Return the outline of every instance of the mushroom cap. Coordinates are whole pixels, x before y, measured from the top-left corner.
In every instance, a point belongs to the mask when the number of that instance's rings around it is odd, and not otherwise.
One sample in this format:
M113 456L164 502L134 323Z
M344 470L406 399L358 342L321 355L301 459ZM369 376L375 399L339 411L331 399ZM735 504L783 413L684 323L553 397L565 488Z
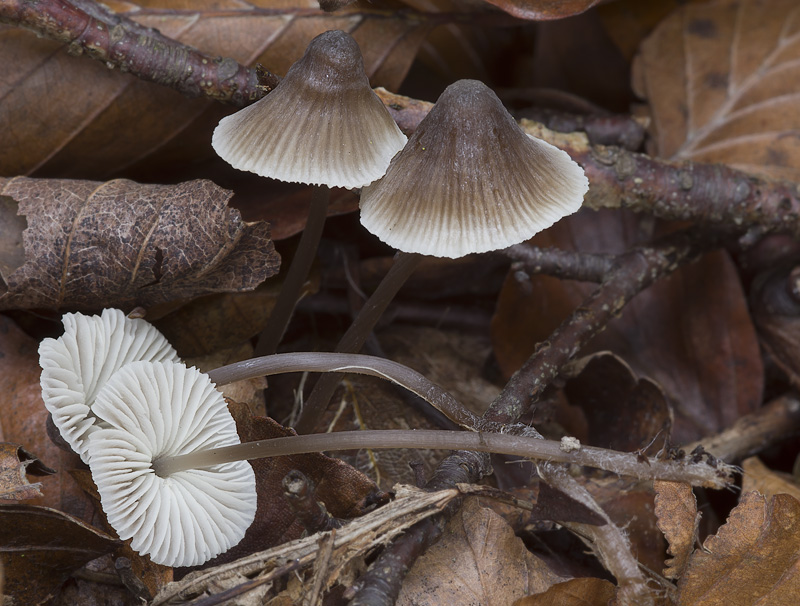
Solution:
M358 45L346 32L334 30L325 32L312 40L302 58L293 65L275 90L259 101L221 120L212 137L212 146L218 154L235 168L285 181L334 187L359 188L383 176L391 158L405 145L407 140L369 84Z
M186 454L194 451L240 443L235 424L223 397L206 375L181 363L168 362L134 362L120 369L97 394L94 411L104 423L89 442L91 471L109 522L123 540L131 539L131 547L138 552L149 555L153 562L170 566L198 565L227 550L239 542L254 519L256 508L255 476L252 467L245 461L177 472L162 478L153 471L152 463L159 458Z
M40 380L43 400L62 436L81 457L88 464L88 439L98 426L93 407L97 393L116 371L132 362L142 360L154 361L179 360L176 351L156 328L143 319L130 319L119 309L104 309L100 316L88 316L78 313L68 313L61 318L66 332L58 339L44 338L39 347L39 358L42 371Z
M589 184L582 169L566 152L524 133L493 92L480 81L461 80L448 87L414 133L406 146L392 161L385 176L379 181L363 189L360 202L362 224L386 243L402 251L454 258L474 253L500 249L522 242L580 208Z

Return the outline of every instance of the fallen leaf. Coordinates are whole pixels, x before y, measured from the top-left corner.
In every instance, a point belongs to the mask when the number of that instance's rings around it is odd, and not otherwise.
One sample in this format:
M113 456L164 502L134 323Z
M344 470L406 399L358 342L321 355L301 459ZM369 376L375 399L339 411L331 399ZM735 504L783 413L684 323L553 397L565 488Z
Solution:
M506 606L515 600L531 593L540 593L563 579L551 571L543 561L528 551L520 538L516 537L510 526L497 514L481 506L475 499L468 499L458 513L451 519L439 541L417 560L406 577L396 603L400 606L419 606L449 604L472 604L484 606Z
M26 474L37 475L51 475L57 472L46 466L37 458L19 445L0 441L0 499L23 500L42 496L41 483L30 483Z
M4 144L0 150L0 175L36 174L40 176L106 179L123 171L130 177L163 180L201 160L215 157L210 144L212 131L221 117L233 110L204 99L188 99L173 90L139 80L129 74L107 69L104 63L70 56L66 47L23 30L0 25L0 132L4 132ZM158 3L115 0L105 3L118 14L211 55L227 56L245 65L260 63L281 76L303 53L311 38L332 28L351 32L363 51L366 71L375 85L398 88L433 22L424 12L377 10L354 7L330 15L307 3L260 0L244 3L233 0L197 0L188 4L182 0L167 0Z
M634 87L639 95L648 100L652 116L653 153L666 158L728 164L744 170L796 181L800 178L800 114L797 101L800 90L800 43L800 7L792 0L723 0L683 6L662 22L644 42L634 66Z
M678 583L678 606L748 606L758 604L773 606L795 606L800 592L800 502L789 495L779 494L768 500L758 493L752 492L743 496L741 502L731 513L726 523L691 556L687 570Z
M41 604L54 595L69 576L87 562L112 551L117 547L119 541L71 516L49 508L24 505L0 505L0 554L5 574L5 592L20 604L31 606Z
M485 0L517 18L541 21L559 19L579 14L598 4L600 0Z
M590 577L570 579L564 582L554 584L544 592L539 594L528 596L514 602L513 606L607 606L615 595L616 587L607 580Z
M237 212L226 207L231 194L208 181L195 181L174 185L147 185L121 180L100 183L88 181L41 180L21 178L0 179L0 192L16 201L29 226L23 233L26 263L9 275L6 284L0 283L0 309L49 308L149 307L164 302L190 298L215 292L251 290L277 271L279 260L269 236L269 226L263 223L245 224Z
M660 433L662 438L669 436L672 419L671 407L659 385L647 378L638 378L628 364L610 352L599 352L576 361L568 371L571 376L565 383L564 390L569 402L582 410L591 430L586 438L588 444L620 451L631 452L649 446Z
M673 408L673 441L681 443L691 442L730 426L741 416L762 406L763 370L759 346L738 273L729 255L724 251L716 251L677 271L636 296L581 353L609 350L624 360L639 377L646 377L661 387ZM553 330L596 289L596 285L541 276L518 276L516 272L510 272L500 293L492 326L492 340L498 363L504 375L510 377L532 353L537 343L548 338ZM616 254L628 247L650 240L653 234L640 219L629 214L609 211L590 212L580 211L533 238L532 243L540 247L555 246L562 249Z
M800 300L800 282L795 260L790 256L790 260L773 264L757 275L753 281L750 298L753 311L753 318L760 335L762 345L777 366L785 372L792 385L800 388Z
M94 511L93 505L67 471L81 465L79 457L73 453L64 451L51 442L46 428L48 413L41 398L39 379L41 370L38 364L38 343L26 335L7 317L0 314L0 393L4 394L0 399L0 439L22 445L29 451L35 453L59 472L53 475L40 477L43 496L30 501L30 505L40 505L61 510L87 522L91 521Z
M800 487L793 476L774 471L765 466L758 457L749 457L742 462L742 467L744 471L742 479L742 492L757 492L768 498L778 494L787 494L800 501Z
M663 575L669 579L677 579L681 577L688 564L689 557L694 549L697 538L700 515L697 510L697 501L690 485L685 483L662 481L654 481L655 499L655 514L658 519L658 527L663 533L669 544L668 553L674 557L665 561L666 567L663 571Z
M344 462L318 453L298 455L255 459L251 463L255 471L258 506L254 522L247 531L242 541L227 552L211 561L210 565L217 565L300 537L304 531L287 502L283 497L282 480L290 470L299 470L313 483L317 497L334 517L353 518L364 514L370 506L385 500L387 495L378 490L374 483L363 474ZM253 416L246 405L229 402L229 407L236 421L240 439L244 442L296 435L294 431L282 426L270 418Z

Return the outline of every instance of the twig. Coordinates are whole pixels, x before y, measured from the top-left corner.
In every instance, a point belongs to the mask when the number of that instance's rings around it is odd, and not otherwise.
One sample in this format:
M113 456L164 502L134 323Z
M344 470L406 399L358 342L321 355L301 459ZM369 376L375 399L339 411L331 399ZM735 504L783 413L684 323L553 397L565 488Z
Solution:
M515 423L558 374L563 366L577 354L586 342L605 327L633 297L658 279L665 276L682 264L691 260L702 251L715 245L708 239L701 240L688 233L682 232L666 238L652 247L635 249L619 256L603 284L557 329L548 342L544 342L509 382L484 415L483 419L509 425ZM392 553L401 554L408 553L409 559L401 560L403 571L410 568L418 554L408 549L406 542L420 541L424 535L426 541L433 541L444 526L444 513L434 519L426 521L424 530L411 529L385 550L385 557L399 565ZM393 577L391 584L382 582L375 592L368 577L361 591L371 593L370 606L391 606L399 593L403 576ZM539 435L531 427L525 433ZM605 540L604 535L598 535L598 540Z
M313 485L304 474L298 470L291 470L284 478L282 483L284 491L284 496L296 517L303 525L308 534L335 529L343 526L345 522L330 515L321 503L317 499Z
M739 418L734 425L715 435L707 437L682 447L687 452L691 452L700 447L714 456L723 460L731 462L746 458L782 440L800 433L800 402L796 394L790 393L777 398L754 412Z
M531 403L536 402L548 385L557 377L564 365L572 359L592 337L604 329L608 322L619 314L633 297L656 281L715 245L712 239L687 232L680 232L665 238L651 247L636 248L619 256L607 278L571 316L544 342L539 345L534 353L514 375L484 415L484 419L500 423L515 423L528 408Z
M528 244L517 244L502 251L529 274L544 274L564 279L601 283L614 267L614 256L605 254L597 254L563 250L554 248L541 248Z
M593 525L570 522L562 522L564 526L591 540L592 547L608 571L616 578L618 586L615 604L622 606L647 606L653 604L653 597L646 584L646 580L641 572L637 561L632 552L630 543L622 531L608 516L596 502L589 492L572 477L561 466L545 463L538 467L540 477L549 484L589 508L605 520L605 525Z
M0 22L23 27L43 36L68 45L68 52L77 55L84 54L107 65L132 74L143 80L170 87L189 97L205 96L222 102L244 105L261 97L278 83L279 78L271 73L261 83L255 70L243 66L233 59L210 55L176 41L90 1L40 0L33 2L22 0L4 0L0 5Z

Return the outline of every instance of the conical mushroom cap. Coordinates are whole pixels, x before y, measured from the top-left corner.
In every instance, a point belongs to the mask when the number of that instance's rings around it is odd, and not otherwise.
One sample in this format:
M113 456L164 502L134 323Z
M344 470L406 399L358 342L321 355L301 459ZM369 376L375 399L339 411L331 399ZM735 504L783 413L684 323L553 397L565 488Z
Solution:
M108 521L123 540L131 539L131 547L138 552L149 555L154 562L170 566L193 566L205 562L239 543L254 519L257 501L253 469L248 462L242 461L173 473L167 477L160 477L153 471L152 463L161 458L240 443L235 424L221 393L216 390L206 374L176 362L134 362L119 370L98 393L94 409L103 424L90 441L90 466Z
M401 152L393 159L385 176L379 181L363 189L360 203L362 224L386 243L402 251L451 258L498 249L522 242L580 208L589 183L582 170L564 151L524 133L491 90L479 81L462 80L447 88Z
M162 334L145 320L128 318L120 309L105 309L100 316L88 316L78 313L67 313L61 318L66 332L57 339L44 339L39 347L42 395L46 407L65 441L88 463L88 442L91 434L99 427L92 409L98 392L116 371L132 362L142 360L154 361L179 360L177 353Z
M235 168L285 181L336 187L359 188L383 176L392 157L405 145L406 139L369 85L358 44L343 31L328 31L313 39L302 58L294 64L275 90L259 101L222 120L213 133L212 144L217 153Z

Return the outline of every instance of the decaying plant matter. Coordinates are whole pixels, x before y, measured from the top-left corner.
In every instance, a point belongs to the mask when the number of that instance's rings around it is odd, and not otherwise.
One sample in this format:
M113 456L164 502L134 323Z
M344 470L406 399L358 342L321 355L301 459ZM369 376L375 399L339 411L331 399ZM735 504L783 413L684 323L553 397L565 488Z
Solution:
M472 79L450 85L438 106L370 85L397 87L433 26L485 21L518 27L514 18L552 18L581 14L595 1L571 0L551 14L536 0L486 0L506 14L474 4L443 14L327 2L321 9L276 9L261 0L241 7L128 9L123 15L89 0L26 2L0 0L0 40L17 25L135 78L198 98L193 121L174 119L176 136L150 146L176 164L177 186L84 180L64 159L82 142L83 125L29 163L36 179L9 173L0 179L0 308L19 315L0 316L0 383L11 402L23 397L27 375L10 364L35 358L35 346L21 344L12 317L39 339L59 333L38 318L63 314L66 336L42 341L42 387L54 441L63 436L57 505L74 516L0 506L0 525L27 512L13 540L32 552L59 552L61 577L29 583L21 559L6 555L0 531L0 580L14 599L38 603L60 589L68 575L125 588L125 595L159 604L281 603L380 605L464 601L453 580L487 556L519 583L514 589L478 598L481 602L526 604L571 595L629 605L687 606L708 599L740 606L743 579L754 578L763 603L792 604L800 543L800 490L774 468L800 453L785 441L800 432L798 322L800 315L800 206L794 113L778 121L800 93L795 74L800 9L785 1L721 0L678 9L638 45L632 85L648 106L647 118L609 111L564 90L488 88ZM272 69L290 86L301 72L316 84L368 100L391 132L376 169L363 178L333 181L353 191L312 194L312 217L267 206L251 224L227 208L228 192L197 179L181 154L209 141L221 102L244 107L240 119L267 129L239 131L239 119L223 118L213 144L234 166L299 183L322 183L319 173L360 172L347 162L382 138L355 120L345 127L330 119L333 101L295 107ZM393 320L390 302L406 280L418 298L393 310L441 327L470 323L489 333L487 300L494 306L492 355L472 353L475 342L458 341L453 350L482 360L464 373L487 388L470 394L463 375L439 363L430 338L372 330ZM218 19L282 21L253 52L237 46L226 59L184 42L178 24ZM354 210L359 195L365 221L382 241L405 252L390 263L383 243L342 243L356 223L335 222L307 280L326 215ZM259 284L277 272L277 256L265 221L276 221L281 238L303 228L296 271L283 285ZM0 449L0 495L31 496L20 446ZM240 344L246 332L246 348L184 365L192 342ZM477 191L484 207L471 219L458 206L439 217L437 202ZM133 151L108 174L146 180L147 153ZM561 214L538 206L523 220L493 216L523 200L563 206ZM93 503L105 510L104 528L129 542L123 547L80 517ZM258 101L300 121L285 129L257 116ZM143 315L178 337L174 350L152 326L147 338L134 336ZM109 133L123 122L110 108L85 107ZM250 207L250 181L213 166ZM91 555L115 555L91 564L70 550L93 531ZM430 136L431 124L467 105L472 113ZM298 419L297 434L263 414L266 376L269 413ZM508 115L502 105L530 100L549 107ZM543 159L556 163L517 188L517 178ZM316 36L303 60L278 51ZM355 74L359 88L326 70L338 61ZM14 424L44 427L44 407L36 400L29 420ZM75 312L139 306L131 316L109 309L92 321ZM522 145L539 150L536 162L519 153L502 126ZM577 38L543 28L538 44ZM81 465L70 478L85 505L77 508L63 470ZM750 492L734 503L739 463ZM172 583L172 565L204 567ZM417 484L387 494L386 476ZM352 316L358 318L332 354L303 351L331 349ZM307 205L307 189L274 194ZM265 156L280 170L261 172L252 159ZM707 310L692 298L719 288ZM325 294L309 303L297 300L320 285ZM728 490L697 508L704 490ZM451 159L445 149L461 139L467 142ZM490 540L474 528L503 528ZM48 545L51 527L67 547ZM579 576L605 585L578 589ZM535 200L544 181L557 189ZM170 34L147 27L162 18ZM335 463L320 452L347 451ZM548 544L548 531L572 545ZM601 25L614 32L612 8ZM356 258L368 248L385 257ZM382 205L399 196L401 211ZM766 453L769 464L744 458ZM746 553L748 567L730 565ZM451 103L456 88L469 98ZM245 65L266 55L265 67ZM342 143L364 135L354 149Z

